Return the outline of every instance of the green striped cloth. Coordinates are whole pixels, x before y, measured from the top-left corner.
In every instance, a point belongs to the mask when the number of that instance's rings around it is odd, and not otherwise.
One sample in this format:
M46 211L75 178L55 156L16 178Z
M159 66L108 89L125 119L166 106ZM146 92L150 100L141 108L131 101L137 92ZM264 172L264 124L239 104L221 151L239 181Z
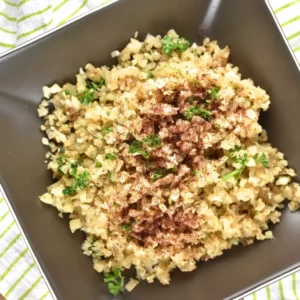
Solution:
M0 0L0 52L6 51L33 38L50 29L61 25L73 18L91 9L102 6L110 0ZM53 299L27 247L11 213L7 205L2 196L0 190L0 294L2 294L9 300L49 300ZM300 0L270 0L271 5L299 62L300 60ZM300 272L298 272L258 291L252 295L246 297L245 300L300 300Z

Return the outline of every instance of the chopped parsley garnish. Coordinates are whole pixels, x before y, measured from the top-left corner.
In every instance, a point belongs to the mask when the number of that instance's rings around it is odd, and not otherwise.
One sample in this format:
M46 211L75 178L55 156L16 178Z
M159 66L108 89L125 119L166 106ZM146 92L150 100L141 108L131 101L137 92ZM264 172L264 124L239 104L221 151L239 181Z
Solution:
M143 156L144 158L149 159L150 155L150 151L143 148L143 142L136 140L134 140L134 141L130 143L129 150L130 153L135 154L139 154Z
M96 82L92 81L88 83L87 83L86 87L89 89L93 89L97 91L99 89L104 85L105 85L105 81L102 77L99 81L100 82Z
M215 87L214 86L211 90L210 97L212 99L219 99L219 93L218 95L219 91L219 88Z
M124 290L124 280L125 278L122 274L119 268L115 268L109 273L104 273L104 282L108 284L108 288L110 293L114 296L116 296Z
M152 134L153 135L150 135L146 137L142 140L144 144L145 144L152 148L156 148L161 146L161 142L160 138L156 135Z
M64 191L62 191L64 195L72 195L75 191L74 187L66 187L66 188L62 190Z
M114 153L106 153L104 157L105 160L116 160L117 159L117 155Z
M151 178L153 182L154 181L155 181L164 177L165 175L166 177L166 170L162 169L156 169L152 174Z
M96 169L97 168L101 168L102 166L102 164L101 163L97 161L95 164Z
M63 91L65 92L65 95L70 95L70 91L68 90Z
M246 104L249 100L246 98L244 98L242 102L242 103Z
M86 106L90 104L94 99L94 91L90 89L86 88L85 91L78 93L77 92L77 97L80 103Z
M63 194L66 195L71 195L75 192L77 191L77 192L84 189L89 186L89 182L88 175L89 177L89 172L85 171L82 173L78 175L77 174L77 166L70 174L74 177L75 181L75 185L70 187L66 187L63 191Z
M76 179L75 189L78 190L82 190L89 186L89 182L88 175L89 177L89 172L85 171L84 172L78 175L77 175L75 179Z
M128 223L130 224L124 224L120 225L120 228L123 230L128 232L129 234L131 231L132 227L132 223Z
M192 173L193 176L197 176L199 173L199 171L197 170L193 170Z
M168 35L167 36L166 34L162 40L162 48L163 52L169 56L172 55L173 52L178 50L178 51L182 53L189 48L190 44L186 39L182 38L175 39Z
M148 79L153 79L154 77L153 73L152 72L148 72L148 77L147 75Z
M103 128L101 132L103 136L107 135L108 133L113 132L113 128L114 127L108 126L104 128Z
M63 174L63 171L61 169L62 167L65 163L66 162L64 158L62 157L61 157L57 158L58 169L57 167L57 169L60 174Z
M206 120L206 121L210 121L212 113L209 111L197 106L192 106L192 107L185 111L184 112L184 117L188 120L193 120L191 119L195 116L199 116Z
M64 154L65 152L65 148L61 147L60 146L58 150L60 154L61 153Z
M235 177L236 180L239 180L243 172L246 167L248 160L247 154L245 154L242 156L237 156L237 151L238 153L241 149L241 147L237 146L234 147L236 148L229 150L229 154L232 161L236 163L238 163L242 166L238 169L235 169L235 170L229 173L222 177L222 181L225 181L231 178L231 177Z
M258 153L256 153L253 158L259 163L263 165L266 168L268 168L268 161L265 153L262 153L260 157L258 157Z
M177 166L175 166L173 167L168 169L169 172L173 173L177 172Z

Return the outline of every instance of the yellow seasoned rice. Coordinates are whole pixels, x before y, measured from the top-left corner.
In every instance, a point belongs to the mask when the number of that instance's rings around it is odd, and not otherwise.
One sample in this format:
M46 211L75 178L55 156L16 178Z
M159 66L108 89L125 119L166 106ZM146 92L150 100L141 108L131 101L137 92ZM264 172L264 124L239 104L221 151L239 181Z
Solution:
M201 46L194 44L183 51L174 51L168 55L162 50L162 37L148 34L144 42L133 38L121 52L115 50L111 55L118 58L118 64L110 68L104 66L97 68L90 64L76 75L76 85L68 83L62 86L43 87L45 97L38 109L39 116L45 119L41 128L47 136L42 143L51 149L47 154L48 169L52 171L55 181L40 198L43 202L55 206L59 212L69 214L71 231L81 230L86 233L86 239L82 246L83 253L93 257L94 267L97 272L110 272L114 267L123 270L135 266L137 279L152 282L156 278L163 284L169 284L171 271L177 267L183 272L195 270L197 261L212 259L237 244L251 245L254 241L274 238L268 225L279 222L284 199L290 200L289 207L293 211L300 207L300 189L298 184L290 181L295 174L281 153L267 142L267 135L258 122L260 111L267 110L270 104L269 96L250 79L242 79L237 68L228 62L229 48L220 49L217 43L206 38ZM131 290L137 285L138 281L131 279L126 289ZM179 38L174 30L170 30L167 35L175 41Z

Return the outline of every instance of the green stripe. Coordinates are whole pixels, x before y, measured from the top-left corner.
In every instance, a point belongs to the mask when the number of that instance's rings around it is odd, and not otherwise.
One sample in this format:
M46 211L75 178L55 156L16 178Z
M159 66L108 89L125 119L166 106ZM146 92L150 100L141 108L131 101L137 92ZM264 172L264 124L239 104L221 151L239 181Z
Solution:
M298 16L297 16L281 24L282 27L290 24L298 20L300 20L300 15Z
M8 20L11 21L16 21L17 19L13 17L11 17L2 12L0 12L0 16L2 16Z
M1 240L5 234L12 228L15 223L15 220L13 220L7 228L1 233L0 238Z
M283 288L282 282L280 279L278 283L279 285L280 299L283 300L285 300Z
M299 36L300 36L300 31L297 32L287 37L288 40L290 40Z
M4 280L4 279L9 273L13 268L25 254L29 251L27 247L26 249L23 250L14 260L6 269L0 276L0 281Z
M296 299L297 300L299 300L298 293L297 295L296 280L296 275L295 272L292 276L292 282L293 292Z
M300 51L300 46L298 47L297 47L293 49L291 49L295 52Z
M0 31L11 34L15 34L18 32L14 31L8 30L4 28L0 27Z
M267 300L271 300L271 297L270 288L268 285L266 288Z
M5 212L0 218L0 222L4 220L9 213L9 210ZM0 45L1 47L1 42Z
M253 294L253 300L257 300L257 296L255 291Z
M88 0L84 0L80 6L81 7L79 7L71 14L60 22L58 23L58 27L59 26L65 23L66 22L79 12L88 2Z
M40 300L44 300L50 293L48 290L40 299Z
M12 247L10 246L13 246L21 236L21 234L18 234L6 247L0 254L0 258L2 258L7 251Z
M16 287L20 282L26 275L35 265L35 263L32 263L21 275L10 287L6 293L3 295L6 297L10 296L9 295Z
M18 300L24 300L37 285L42 279L41 275L31 286L31 287L26 290L21 296Z
M56 12L58 10L69 1L67 0L63 0L61 3L56 6L53 10L53 12Z
M3 2L10 6L16 7L17 5L17 4L10 2L6 0L2 0Z
M3 196L1 199L0 197L0 205L4 200Z
M21 23L23 21L35 16L42 14L52 8L52 5L50 5L45 8L39 11L29 14L26 15L19 19L18 19L17 23Z
M18 4L18 8L24 4L30 1L31 0L23 0Z
M16 45L4 43L0 42L0 46L3 47L10 48L14 48L15 46Z
M293 1L282 6L275 10L273 11L276 13L277 13L295 4L300 1L298 0L294 0L296 1Z
M49 23L45 24L42 25L32 30L19 35L17 38L17 40L18 40L22 38L30 35L37 32L38 31L49 26L53 21L52 19Z

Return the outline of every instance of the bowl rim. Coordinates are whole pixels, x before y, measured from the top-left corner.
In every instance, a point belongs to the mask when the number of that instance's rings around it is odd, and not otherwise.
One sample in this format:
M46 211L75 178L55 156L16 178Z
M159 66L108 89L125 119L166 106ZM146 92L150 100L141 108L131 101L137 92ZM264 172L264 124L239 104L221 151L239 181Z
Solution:
M111 5L115 5L119 2L126 1L131 1L129 0L106 0L103 4L84 13L83 13L60 26L52 29L31 39L12 49L5 51L0 54L0 59L8 56L48 36L82 19ZM49 282L35 254L32 249L23 229L7 196L4 185L0 179L0 191L15 221L17 226L20 231L24 241L35 263L38 268L45 283L50 293L54 300L58 300L58 299ZM262 289L300 270L300 261L296 266L291 269L272 279L268 280L256 287L249 287L247 291L242 293L238 295L236 294L231 296L226 299L237 300L246 297L261 289ZM300 71L300 64L297 59L286 37L280 24L278 19L275 14L270 3L271 0L263 0L271 15L291 55L299 71Z

